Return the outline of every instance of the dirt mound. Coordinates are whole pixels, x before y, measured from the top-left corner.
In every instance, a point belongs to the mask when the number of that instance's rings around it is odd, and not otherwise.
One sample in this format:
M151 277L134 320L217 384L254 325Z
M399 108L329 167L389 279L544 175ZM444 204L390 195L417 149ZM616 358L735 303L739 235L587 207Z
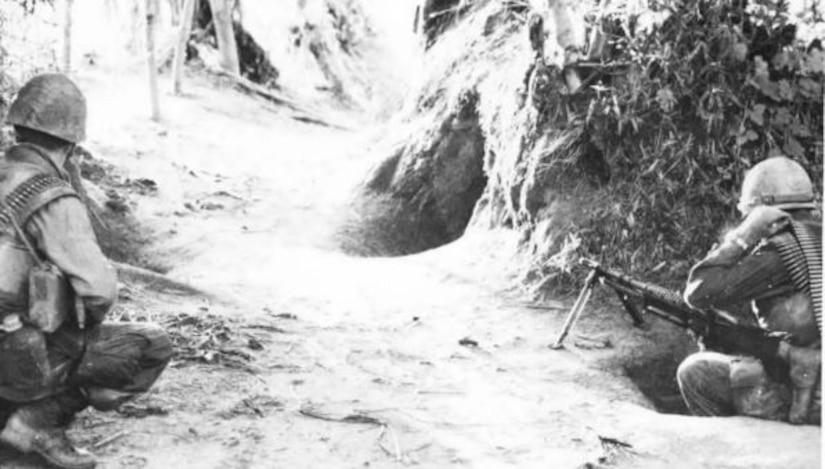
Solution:
M242 24L268 55L273 64L280 70L279 82L302 100L321 103L332 97L339 107L364 111L369 115L385 116L398 107L407 79L388 51L388 47L376 33L372 17L364 6L364 2L356 0L310 0L299 2L250 2L243 5Z
M419 252L448 243L460 237L486 184L486 178L483 172L484 137L478 125L477 96L468 93L459 103L459 108L444 117L439 128L420 142L399 144L390 157L374 168L354 201L351 216L337 232L343 250L351 254L372 256L401 255Z
M535 109L528 97L537 58L559 68L563 46L584 34L573 30L580 25L574 21L566 22L543 42L541 54L531 48L527 30L528 8L521 2L427 2L423 18L427 47L422 81L396 121L390 123L378 150L387 152L353 198L351 215L341 229L342 247L349 252L376 255L403 255L437 247L459 238L474 215L479 225L519 227L536 221L538 212L550 205L560 212L581 215L577 201L587 199L589 190L605 178L602 154L579 129L550 129L545 133L537 130L547 118ZM562 90L567 86L558 72L544 88ZM463 179L439 184L436 174L463 174ZM457 128L452 123L455 115L472 111L472 117ZM562 239L566 238L564 219L557 219L552 225ZM444 142L463 141L472 134L472 145L455 145ZM550 11L548 24L557 25ZM578 197L568 197L573 190Z
M491 101L499 101L502 96L514 97L511 92L524 80L521 76L512 76L512 57L518 57L519 48L515 33L521 20L514 12L494 7L478 7L480 11L442 36L429 50L425 64L424 80L397 120L388 125L381 144L375 150L385 154L351 200L352 212L340 229L341 246L348 252L369 255L401 255L424 251L460 238L472 215L475 204L488 182L484 169L486 159L494 158L488 150L489 127L485 125L490 110L499 107Z
M475 208L474 225L514 227L523 233L525 251L531 254L524 277L530 284L568 291L580 274L569 275L578 252L679 288L691 263L715 242L721 227L734 220L735 195L744 170L767 155L783 152L802 162L820 188L822 159L821 122L822 51L818 41L811 41L812 18L741 10L696 0L683 4L675 14L668 9L642 8L620 1L603 10L578 11L560 2L531 2L531 8L507 2L426 2L435 18L447 23L431 24L434 42L426 53L422 83L378 146L382 160L353 198L353 213L344 231L363 235L344 244L388 245L378 250L390 255L421 251L453 240L464 228L442 231L434 221L445 213L435 200L442 196L428 171L434 160L452 161L462 168L453 148L438 144L451 138L442 130L465 96L475 96L479 143L486 186ZM478 193L457 183L448 197L466 197L464 205L472 205ZM465 213L459 209L449 215L463 224ZM649 57L644 66L634 64L635 56ZM741 32L728 20L743 19ZM408 187L429 187L427 196ZM671 41L677 49L661 58ZM392 233L378 235L371 225ZM632 18L631 28L621 18Z
M583 54L571 62L551 63L546 41L527 70L526 100L497 113L483 128L503 131L487 138L488 151L497 157L485 168L491 182L484 195L486 217L476 218L482 222L516 227L524 234L524 248L534 256L525 278L556 289L567 289L578 274L568 275L579 252L638 275L680 288L690 265L716 241L723 226L736 222L736 196L744 170L767 156L778 153L788 154L808 169L817 187L821 187L822 139L821 85L823 81L822 52L805 32L815 20L769 9L754 14L737 5L729 6L694 0L675 9L634 7L631 2L612 2L609 8L593 11L588 48L565 55ZM571 86L570 71L578 75Z
M652 54L644 40L653 30L669 39L684 30L721 29L728 13L702 1L693 2L699 9L672 16L667 12L621 12L641 22L634 32L613 30L617 16L605 15L601 25L614 42L587 56L597 62L567 61L572 50L584 55L585 29L572 20L568 31L558 31L559 18L573 18L577 12L556 10L558 5L526 11L501 2L476 1L460 15L443 2L450 14L449 27L436 28L425 62L425 79L379 147L384 156L354 195L349 216L339 231L342 249L360 255L403 255L437 247L461 237L468 223L476 228L511 227L522 233L522 280L536 299L572 292L583 272L572 268L580 255L598 257L644 279L660 281L679 291L688 267L708 247L735 204L730 203L742 167L757 159L762 146L741 144L736 158L719 149L730 143L732 129L700 121L713 118L696 111L687 90L677 104L669 102L659 69L637 70L629 65L631 57L619 45ZM649 334L650 345L643 354L622 348L610 360L624 369L664 411L683 411L673 378L678 362L695 348L690 337L670 327ZM465 146L442 143L468 140L447 123L468 108L474 111L470 124L474 142ZM814 54L797 56L795 79L799 86L821 77L821 71L805 71L801 63L814 62ZM808 137L801 157L811 169L821 166L821 143ZM727 37L715 37L707 41L732 70L742 63L723 49ZM775 91L766 81L762 90L745 87L749 74L735 76L754 102ZM797 107L800 122L821 122L821 113L805 102ZM662 91L643 102L640 82ZM703 88L719 79L716 75L696 82ZM466 176L455 181L441 176L452 172ZM640 114L626 119L622 105ZM554 36L533 29L542 23ZM466 161L483 165L479 174ZM592 44L599 44L599 35L591 34ZM685 59L670 57L683 68ZM700 59L711 63L713 54ZM705 174L713 169L720 177Z

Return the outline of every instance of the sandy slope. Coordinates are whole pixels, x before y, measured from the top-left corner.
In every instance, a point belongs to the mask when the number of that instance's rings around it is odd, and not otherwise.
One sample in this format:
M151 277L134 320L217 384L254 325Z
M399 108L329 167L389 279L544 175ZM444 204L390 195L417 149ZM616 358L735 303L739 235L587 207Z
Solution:
M136 214L160 235L151 254L171 269L170 275L216 293L222 302L159 293L131 284L118 312L150 311L159 319L183 312L194 315L215 314L229 319L238 339L256 338L264 350L247 350L254 357L249 370L176 362L140 405L163 409L167 415L134 416L84 413L72 433L103 456L104 467L199 468L321 468L388 467L559 468L598 467L819 468L820 430L740 419L703 419L657 414L625 376L603 367L615 349L552 351L546 347L560 326L562 314L525 308L509 286L507 261L514 242L512 233L476 231L450 246L416 256L392 259L354 259L335 252L329 237L350 188L369 165L366 134L303 124L281 110L197 78L184 97L163 96L164 122L157 124L147 121L140 76L114 76L95 71L80 78L90 100L90 150L129 177L155 179L159 193L138 198ZM622 317L601 324L585 321L583 328L609 335L616 348L643 346L646 335L628 330ZM37 467L34 462L16 460L8 467Z

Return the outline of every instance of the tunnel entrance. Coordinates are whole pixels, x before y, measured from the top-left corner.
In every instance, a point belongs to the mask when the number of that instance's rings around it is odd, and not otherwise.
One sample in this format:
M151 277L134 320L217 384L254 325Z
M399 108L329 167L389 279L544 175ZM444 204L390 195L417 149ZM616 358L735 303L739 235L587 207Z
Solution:
M350 204L351 209L340 225L336 236L340 249L351 255L372 257L409 255L439 247L458 239L462 236L487 185L487 177L484 170L485 137L480 125L477 108L478 96L471 90L461 96L454 111L436 121L437 128L418 129L415 137L393 148L383 160L375 166L359 188Z
M665 354L661 356L656 356L627 365L623 368L627 375L635 384L642 393L654 406L659 413L688 415L690 414L681 396L676 379L676 371L684 356L677 356L673 354Z
M676 378L678 367L685 358L698 351L696 339L682 328L649 314L643 314L645 325L641 328L633 326L622 305L617 301L612 292L605 292L603 288L597 295L596 304L586 320L587 334L606 335L609 339L611 351L601 359L597 359L602 367L622 372L635 386L654 408L658 412L668 414L690 415L681 395Z

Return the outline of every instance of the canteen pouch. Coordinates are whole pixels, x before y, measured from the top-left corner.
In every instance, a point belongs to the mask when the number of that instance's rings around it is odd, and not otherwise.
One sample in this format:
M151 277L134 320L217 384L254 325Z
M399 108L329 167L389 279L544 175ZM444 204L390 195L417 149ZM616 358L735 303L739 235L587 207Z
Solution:
M53 333L61 326L70 310L73 294L67 280L61 271L56 266L40 256L22 228L16 214L6 206L3 215L11 222L18 237L35 262L29 273L28 284L28 310L25 322L38 328L45 333ZM82 328L83 323L79 322Z
M52 333L58 329L66 319L68 313L72 308L72 301L73 294L67 280L60 270L52 264L45 261L33 267L29 277L29 302L27 322L35 326L45 333Z
M27 235L23 228L29 217L46 204L61 197L78 196L68 183L58 177L44 174L35 174L14 187L0 202L0 219L11 224L17 235L18 241L24 245L34 261L34 265L28 273L28 306L24 322L38 328L45 333L53 333L61 326L70 312L75 311L78 316L78 325L83 328L85 320L82 309L71 304L75 295L65 277L57 267L41 255Z

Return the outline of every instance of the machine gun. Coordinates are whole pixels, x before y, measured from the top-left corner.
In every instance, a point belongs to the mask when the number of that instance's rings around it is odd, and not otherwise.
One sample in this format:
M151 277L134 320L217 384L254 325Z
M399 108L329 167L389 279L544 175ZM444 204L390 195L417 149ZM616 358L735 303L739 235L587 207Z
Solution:
M570 311L560 334L555 342L551 347L555 349L561 348L564 340L581 314L597 282L610 287L616 292L622 304L632 319L635 327L642 327L646 325L643 312L649 313L685 329L689 329L702 338L706 347L720 352L751 355L769 362L776 362L777 349L783 337L772 334L754 325L744 323L728 313L715 309L696 309L687 304L678 293L656 285L639 281L621 273L604 268L598 263L588 258L579 261L590 270L583 287L574 305Z

